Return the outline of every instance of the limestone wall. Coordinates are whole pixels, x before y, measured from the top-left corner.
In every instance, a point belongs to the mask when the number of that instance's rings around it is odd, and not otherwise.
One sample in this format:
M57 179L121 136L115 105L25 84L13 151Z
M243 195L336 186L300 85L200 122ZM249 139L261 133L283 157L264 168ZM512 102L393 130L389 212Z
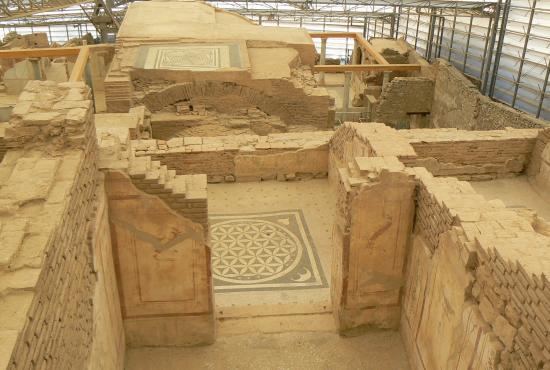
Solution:
M11 369L32 368L58 369L63 368L87 368L93 360L92 347L98 337L96 327L101 325L97 315L105 314L106 307L94 307L94 292L112 293L117 287L97 283L95 269L101 270L93 260L94 240L108 241L108 237L96 233L94 225L97 220L97 156L95 134L91 117L90 90L81 83L56 83L35 81L27 85L16 106L6 131L5 138L10 148L0 166L0 328L2 340L0 344L0 366ZM118 348L107 346L101 355L115 359L112 363L122 365ZM116 324L112 329L112 335L117 336ZM100 335L105 339L109 334L104 332ZM112 308L112 313L116 316L116 308Z
M471 131L451 129L416 129L414 130L398 130L399 135L405 138L412 146L417 155L415 159L403 161L410 167L419 166L426 167L434 176L455 176L463 180L484 180L496 178L513 176L522 173L528 166L538 133L538 129L519 129L480 131Z
M432 106L432 126L437 128L452 127L467 130L487 130L502 129L506 127L523 128L541 128L547 126L545 122L537 119L530 115L519 111L500 103L494 102L480 93L477 89L461 72L444 60L439 60L434 64L435 70L435 87Z
M540 189L542 194L548 194L550 191L550 129L546 129L539 133L531 158L528 174L532 182Z
M318 132L274 134L266 136L248 135L213 137L195 137L177 138L166 141L158 140L148 140L132 141L132 150L137 158L144 156L148 156L166 166L168 170L176 170L177 175L196 174L206 174L209 182L257 181L278 179L283 181L316 177L326 177L328 170L328 140L332 135L332 131L316 131Z
M375 115L373 121L383 122L393 127L404 128L409 128L411 123L411 114L418 114L429 115L432 109L432 103L434 96L434 81L428 78L418 77L396 77L384 87L375 111Z

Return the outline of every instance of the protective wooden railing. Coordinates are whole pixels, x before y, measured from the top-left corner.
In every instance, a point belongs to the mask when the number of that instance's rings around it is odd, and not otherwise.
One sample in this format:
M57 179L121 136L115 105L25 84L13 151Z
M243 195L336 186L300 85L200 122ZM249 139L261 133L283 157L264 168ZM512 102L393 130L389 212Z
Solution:
M113 49L115 45L103 44L98 44L96 45L87 45L76 47L43 48L25 49L0 50L0 59L4 58L19 59L49 57L60 57L77 56L77 58L68 81L82 81L83 79L90 54L96 51Z
M342 107L345 115L349 108L349 98L351 79L353 72L384 72L383 85L389 81L389 73L395 71L417 71L421 69L421 65L417 64L390 64L360 33L346 32L313 32L308 35L313 38L317 38L321 39L320 64L313 67L313 71L320 73L319 83L324 84L325 78L325 73L345 73L344 84L343 104ZM325 65L327 40L330 38L350 38L354 40L356 46L359 46L370 58L376 62L375 64L361 64L339 65Z

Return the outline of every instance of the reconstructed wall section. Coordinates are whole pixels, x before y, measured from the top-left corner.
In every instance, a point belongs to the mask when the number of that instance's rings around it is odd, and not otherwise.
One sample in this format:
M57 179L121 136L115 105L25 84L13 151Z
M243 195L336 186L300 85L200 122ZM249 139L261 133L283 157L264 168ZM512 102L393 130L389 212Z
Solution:
M409 128L411 123L411 114L416 114L429 115L432 109L432 102L434 98L434 81L428 78L418 77L396 77L384 86L383 90L376 108L374 120L372 121L383 122L393 127L404 128Z
M542 140L538 129L516 129L481 131L471 131L451 129L428 129L396 130L383 124L370 122L372 123L346 123L336 131L330 142L330 173L335 174L334 168L340 168L358 156L377 156L396 155L407 167L425 167L435 176L452 176L464 180L485 180L503 177L509 177L524 173L529 165L531 158L540 158L540 154L533 154L534 148L539 148L538 152L542 153Z
M443 60L439 60L433 65L435 73L435 87L433 97L431 120L434 128L452 127L467 130L488 130L503 129L507 127L522 128L542 128L547 127L546 123L531 116L500 103L495 102L484 96L478 90L465 76L449 63Z
M166 166L168 170L175 170L178 175L206 173L209 182L257 181L278 179L283 181L303 178L326 177L328 170L328 141L334 132L328 131L316 131L318 132L273 134L267 136L247 135L215 137L195 137L177 138L166 141L156 140L141 140L132 142L132 150L137 158L148 156Z
M413 130L398 130L399 135L405 138L412 146L417 156L415 160L403 160L410 167L420 166L425 167L435 176L455 176L462 180L484 180L502 177L514 176L523 172L527 167L539 133L538 129L517 129L482 131L471 131L451 129L417 129Z
M96 306L93 298L98 288L116 292L116 287L97 283L95 272L101 268L93 259L94 241L109 243L109 238L94 237L94 223L98 220L97 203L96 141L92 118L90 91L81 83L61 83L33 81L28 83L15 108L6 132L5 138L10 148L0 166L0 297L0 328L2 339L0 354L0 366L11 369L34 368L57 369L94 367L91 349L96 340L98 316L110 309L116 311L116 307ZM122 365L120 345L116 348L106 347L101 353L107 363ZM114 318L111 334L122 340Z

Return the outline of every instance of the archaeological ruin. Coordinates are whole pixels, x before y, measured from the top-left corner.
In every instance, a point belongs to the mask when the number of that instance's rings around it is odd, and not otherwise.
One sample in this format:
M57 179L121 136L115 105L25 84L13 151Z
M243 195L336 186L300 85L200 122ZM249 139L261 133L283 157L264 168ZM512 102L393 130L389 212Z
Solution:
M550 369L550 123L492 99L446 59L428 62L403 38L369 38L351 32L309 32L303 28L268 27L203 2L153 1L130 3L114 44L83 42L68 46L50 45L45 35L20 36L0 51L2 74L0 101L0 369L412 369L427 370L450 369ZM347 64L328 64L327 43L334 39L351 40L353 52Z

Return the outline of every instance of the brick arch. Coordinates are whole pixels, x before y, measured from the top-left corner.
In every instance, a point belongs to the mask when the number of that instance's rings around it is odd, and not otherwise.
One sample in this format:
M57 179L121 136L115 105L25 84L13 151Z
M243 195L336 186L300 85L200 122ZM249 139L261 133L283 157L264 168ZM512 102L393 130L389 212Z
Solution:
M229 82L207 81L209 82L195 82L177 83L169 86L157 92L147 94L143 99L143 104L152 112L157 111L167 106L177 102L199 97L220 97L232 95L241 97L252 106L256 106L267 114L281 116L281 108L277 109L280 105L275 98L255 89L235 83Z

